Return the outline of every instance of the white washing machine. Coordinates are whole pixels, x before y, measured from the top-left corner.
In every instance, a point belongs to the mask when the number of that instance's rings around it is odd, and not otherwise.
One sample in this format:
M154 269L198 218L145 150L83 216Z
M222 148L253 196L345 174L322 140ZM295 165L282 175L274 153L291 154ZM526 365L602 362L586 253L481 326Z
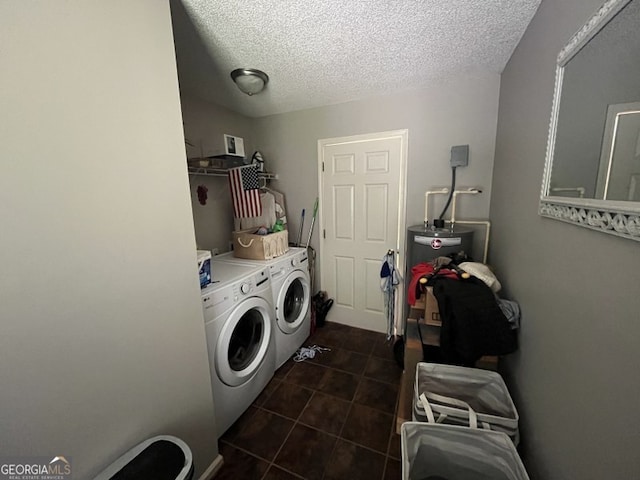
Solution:
M202 291L202 300L209 357L217 432L220 437L248 408L272 378L275 372L276 352L274 341L274 311L270 277L268 268L219 262L211 262L213 283Z
M216 256L215 261L242 265L265 266L269 268L276 318L275 338L276 354L276 368L278 368L290 358L309 336L311 323L311 312L310 308L311 294L307 248L291 247L288 253L270 260L248 260L234 257L232 252Z

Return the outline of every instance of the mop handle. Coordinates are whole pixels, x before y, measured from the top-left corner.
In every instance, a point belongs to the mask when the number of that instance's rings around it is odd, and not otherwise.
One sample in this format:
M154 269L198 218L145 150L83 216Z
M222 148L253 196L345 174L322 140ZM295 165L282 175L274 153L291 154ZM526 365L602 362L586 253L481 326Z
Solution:
M307 241L306 248L308 248L310 243L316 218L318 209L318 204L319 200L318 197L316 197L313 214L312 221L309 232L308 240Z
M303 207L301 217L301 221L298 235L297 239L296 246L300 247L301 245L302 234L304 222L305 213L305 209Z

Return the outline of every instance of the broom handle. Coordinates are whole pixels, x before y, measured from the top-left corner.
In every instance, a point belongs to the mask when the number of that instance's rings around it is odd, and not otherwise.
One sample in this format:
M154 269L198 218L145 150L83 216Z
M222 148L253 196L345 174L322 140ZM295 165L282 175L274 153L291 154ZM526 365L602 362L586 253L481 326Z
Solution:
M307 241L306 248L310 247L309 246L312 235L313 230L316 218L318 209L318 201L319 203L318 196L315 201L313 214L312 221L309 232L308 240Z
M300 247L301 245L302 236L304 221L305 214L305 210L303 207L301 217L301 221L298 235L297 239L296 246Z

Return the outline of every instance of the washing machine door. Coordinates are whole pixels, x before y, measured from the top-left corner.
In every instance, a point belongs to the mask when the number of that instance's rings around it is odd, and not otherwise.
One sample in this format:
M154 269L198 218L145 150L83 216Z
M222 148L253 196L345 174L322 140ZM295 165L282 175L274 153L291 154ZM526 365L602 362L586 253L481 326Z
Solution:
M267 301L259 297L251 297L239 304L226 319L216 344L215 367L220 380L230 386L238 386L250 380L263 362L268 352L271 339L272 308Z
M303 322L308 312L310 303L310 286L308 276L303 270L294 270L285 279L282 285L279 289L276 304L276 318L278 327L283 333L288 334L296 332Z

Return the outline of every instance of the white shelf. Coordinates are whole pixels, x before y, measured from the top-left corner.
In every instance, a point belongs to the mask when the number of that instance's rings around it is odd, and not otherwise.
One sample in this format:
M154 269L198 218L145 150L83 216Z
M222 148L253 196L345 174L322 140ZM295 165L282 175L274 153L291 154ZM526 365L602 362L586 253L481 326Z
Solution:
M209 167L192 166L188 166L188 175L201 176L226 177L228 176L228 169L223 168ZM263 178L267 180L278 180L278 175L274 173L264 172L258 172L259 178Z

